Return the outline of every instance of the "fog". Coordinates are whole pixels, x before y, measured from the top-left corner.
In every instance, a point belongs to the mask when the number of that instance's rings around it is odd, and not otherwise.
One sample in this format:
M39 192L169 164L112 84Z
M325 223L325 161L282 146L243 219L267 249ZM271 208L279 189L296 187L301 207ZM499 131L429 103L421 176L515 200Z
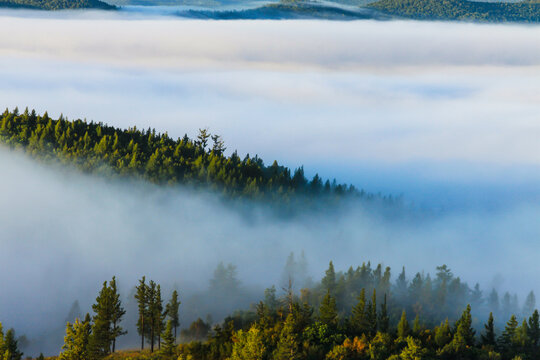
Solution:
M259 154L268 164L275 159L293 168L305 164L308 176L317 173L375 192L403 195L408 206L436 210L437 215L421 223L388 223L357 207L329 219L325 215L278 221L258 206L248 220L210 194L194 194L181 189L159 189L149 185L101 180L38 164L15 152L0 151L2 168L0 200L0 322L36 339L53 323L61 329L72 302L78 298L85 313L103 281L116 275L126 298L142 274L163 284L168 291L176 285L182 296L207 287L214 268L220 261L236 263L242 284L259 289L278 283L288 253L305 251L311 273L317 280L332 259L340 270L369 260L391 266L395 274L402 265L413 271L430 271L444 262L465 280L517 292L539 289L538 253L540 180L538 142L540 131L540 26L404 22L250 21L194 21L165 17L87 12L49 14L3 10L0 15L0 39L0 98L4 107L34 108L39 112L98 121L121 127L155 128L174 137L194 134L204 126L224 137L229 152Z

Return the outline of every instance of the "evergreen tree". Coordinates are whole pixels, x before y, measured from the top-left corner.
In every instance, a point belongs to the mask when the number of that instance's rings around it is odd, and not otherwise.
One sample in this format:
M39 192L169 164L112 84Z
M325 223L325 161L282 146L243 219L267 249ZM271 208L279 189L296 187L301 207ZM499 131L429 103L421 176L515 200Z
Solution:
M438 348L441 349L451 342L452 338L451 330L449 324L448 319L446 319L442 324L441 322L440 326L436 328L434 340Z
M321 323L325 324L334 329L337 327L338 319L338 315L336 307L336 302L335 298L331 295L328 289L327 292L323 299L319 309Z
M144 275L140 281L139 279L139 284L136 288L136 292L135 297L138 303L138 311L139 315L137 323L137 328L138 332L141 337L141 350L144 350L145 336L149 324L147 324L148 316L148 287L145 283L145 278Z
M406 339L410 332L410 327L407 318L405 309L404 311L403 309L401 318L397 326L397 335L399 339L404 340Z
M516 351L517 344L516 340L517 336L518 322L515 315L511 315L510 319L507 323L503 332L499 340L499 345L502 351L507 354L511 354Z
M533 314L529 317L528 322L528 329L529 331L528 336L530 340L531 345L533 353L538 353L539 348L540 344L540 327L539 314L538 310L534 310Z
M368 328L368 332L371 337L375 336L375 335L377 331L377 318L376 289L374 289L373 292L372 298L369 304L368 305L367 318Z
M381 303L381 308L378 321L378 326L380 331L384 333L388 332L390 325L390 320L388 315L387 304L387 296L385 292L384 296L384 300L382 304Z
M111 325L112 327L112 302L111 289L107 286L107 282L104 282L101 290L92 308L95 314L93 317L92 333L89 339L88 354L88 359L100 359L106 356L111 352L112 336Z
M530 291L526 298L526 299L523 306L523 315L525 316L529 316L527 315L532 314L535 309L536 303L535 295L533 291Z
M172 320L168 320L166 327L162 335L163 341L163 347L161 350L161 355L166 359L176 359L176 354L175 337L173 336L172 329L173 329Z
M85 320L81 322L78 317L73 324L68 322L66 326L66 334L64 338L64 343L62 347L62 351L59 356L59 360L86 360L90 358L88 350L89 340L91 333L90 315L87 313Z
M4 356L2 360L22 360L23 353L19 351L18 346L18 342L16 339L15 332L13 329L9 329L6 333L3 339L2 343L0 356Z
M169 302L166 306L166 313L168 317L169 317L174 330L174 336L176 342L177 334L177 329L180 325L179 318L179 307L181 303L178 299L178 293L175 289L172 294L171 300Z
M357 304L353 307L350 322L351 327L354 334L358 335L362 335L368 331L368 324L366 310L366 305L365 290L366 289L362 288L359 297L358 295L358 300Z
M324 289L329 292L333 296L335 296L335 293L337 284L336 280L336 276L333 263L334 262L330 261L328 269L326 271L325 276L321 281L321 283Z
M474 346L474 342L475 332L472 328L471 306L468 304L466 309L457 323L457 328L453 338L452 343L454 350L457 355L464 356L470 347Z
M111 297L111 323L112 353L114 353L116 348L116 339L120 336L125 335L127 332L119 325L122 319L126 312L122 306L119 293L118 292L116 284L116 279L117 278L113 277L109 284L110 289L109 294Z
M416 314L413 324L413 328L412 331L415 337L419 335L421 331L421 327L420 323L419 316L420 315Z
M488 346L495 347L496 343L496 337L495 333L494 322L493 314L492 311L489 315L488 321L484 326L485 330L484 334L481 335L481 344L484 345Z

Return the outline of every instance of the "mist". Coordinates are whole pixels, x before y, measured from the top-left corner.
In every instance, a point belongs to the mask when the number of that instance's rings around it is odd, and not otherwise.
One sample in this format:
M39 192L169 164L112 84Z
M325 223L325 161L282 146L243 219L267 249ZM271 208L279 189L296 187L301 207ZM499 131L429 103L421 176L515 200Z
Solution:
M36 12L0 11L0 37L0 97L4 107L34 108L55 117L82 118L121 127L155 128L174 137L193 135L203 126L224 137L229 152L257 154L270 164L274 159L293 168L304 164L308 176L315 173L371 191L403 196L409 207L427 209L436 214L420 222L389 222L358 206L332 216L323 213L289 220L275 219L262 205L250 209L250 217L220 201L214 194L83 176L71 170L39 164L18 153L1 149L0 206L0 322L36 340L55 323L54 341L61 344L64 321L73 301L79 300L82 312L87 312L102 283L115 275L127 302L137 279L144 275L162 284L167 291L176 287L184 299L206 288L218 262L235 263L242 284L256 292L275 284L278 288L288 254L305 252L313 279L319 280L331 259L339 271L369 261L392 266L394 278L403 264L409 275L445 264L470 284L478 281L486 293L491 287L520 293L539 289L537 265L540 163L537 141L540 133L540 26L490 25L426 22L202 21L126 13L79 12L73 17L65 12L50 15ZM196 316L206 317L206 309L184 309L183 326ZM59 352L54 345L45 351Z

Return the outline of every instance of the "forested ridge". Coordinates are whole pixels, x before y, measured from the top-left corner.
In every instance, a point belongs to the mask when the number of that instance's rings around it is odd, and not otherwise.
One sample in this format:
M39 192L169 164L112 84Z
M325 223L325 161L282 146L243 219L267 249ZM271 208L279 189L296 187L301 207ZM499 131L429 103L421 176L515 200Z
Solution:
M0 7L18 8L22 8L46 10L78 9L87 9L91 8L108 10L115 9L116 7L99 0L0 0Z
M393 278L390 269L380 264L373 268L369 262L342 272L336 271L331 261L322 279L315 283L306 276L303 257L296 261L292 253L286 264L283 276L289 279L280 296L274 286L265 290L262 297L248 309L235 311L217 324L199 318L188 325L184 323L184 305L190 300L182 298L181 288L165 295L159 283L142 277L130 293L137 305L132 311L137 320L133 328L126 328L123 322L126 312L114 277L103 285L89 314L78 316L67 323L64 344L57 359L66 360L135 359L176 360L288 360L292 359L337 360L508 359L538 359L540 355L540 318L532 290L520 306L515 295L505 293L500 300L496 289L484 293L477 284L471 288L445 265L437 266L435 276L418 273L409 278L404 269ZM220 306L220 302L244 296L234 265L220 264L216 269L206 296L213 297L215 306ZM14 331L10 329L5 336L0 326L0 351L6 354L2 360L18 360L22 358ZM118 351L115 342L129 331L138 334L140 350ZM294 283L305 284L299 291Z
M523 1L515 3L507 2L481 2L461 0L380 0L368 5L370 7L391 15L415 19L434 20L454 20L487 21L504 22L508 21L525 22L540 22L540 2L536 0L530 1Z
M80 120L70 121L64 118L52 119L46 113L41 116L27 109L22 114L16 109L12 111L6 110L0 117L0 143L15 149L21 149L34 158L46 161L55 161L74 166L86 173L103 174L110 176L142 179L153 183L173 185L181 184L219 192L230 198L247 198L282 204L310 204L320 200L326 204L335 202L342 198L392 201L392 198L384 198L358 191L354 187L323 180L316 174L310 181L305 177L303 167L298 168L293 172L275 161L269 167L257 156L240 158L236 151L229 156L225 155L225 143L219 135L212 135L205 129L201 129L196 139L190 139L186 134L183 138L173 139L166 133L160 134L151 129L141 130L136 128L122 129L97 123Z

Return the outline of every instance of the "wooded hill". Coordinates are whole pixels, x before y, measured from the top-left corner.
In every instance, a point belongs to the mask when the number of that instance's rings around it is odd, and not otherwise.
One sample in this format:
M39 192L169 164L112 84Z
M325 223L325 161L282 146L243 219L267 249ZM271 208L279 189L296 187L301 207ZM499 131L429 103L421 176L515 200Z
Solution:
M33 9L46 10L80 9L100 9L109 10L116 9L116 7L99 0L0 0L0 7Z
M140 130L136 128L120 129L100 123L88 122L81 120L70 121L62 117L55 120L50 118L47 113L40 116L34 111L25 110L22 114L16 109L11 112L7 110L0 116L0 143L15 149L23 150L34 158L74 166L86 173L140 179L163 185L187 185L193 188L206 189L221 193L229 198L247 198L282 204L311 203L323 199L325 204L345 198L350 199L393 201L392 199L371 195L350 186L322 180L317 174L310 180L305 178L303 166L292 171L274 161L269 167L257 156L246 155L242 159L235 150L230 156L225 155L226 146L219 135L212 135L205 129L201 130L196 139L190 139L186 134L183 138L173 139L167 133L161 134L152 129Z
M540 1L524 1L516 3L504 2L478 2L462 0L379 0L367 6L390 15L414 19L429 20L456 20L479 21L506 22L540 22Z

